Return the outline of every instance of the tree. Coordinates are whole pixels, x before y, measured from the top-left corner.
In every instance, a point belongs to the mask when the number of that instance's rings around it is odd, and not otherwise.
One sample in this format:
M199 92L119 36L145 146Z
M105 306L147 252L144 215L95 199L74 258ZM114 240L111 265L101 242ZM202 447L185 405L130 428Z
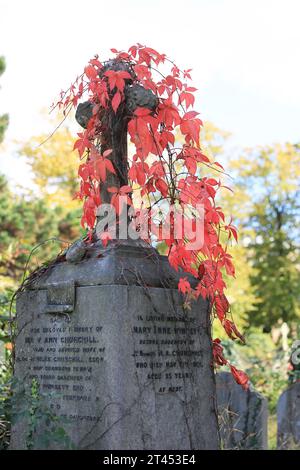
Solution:
M34 182L38 187L42 196L52 205L59 206L67 210L79 208L79 204L78 200L74 200L74 196L78 188L78 159L76 155L73 151L74 138L69 129L65 127L61 127L50 138L46 135L33 136L29 142L20 146L19 155L26 158L33 172Z
M0 116L0 144L3 140L4 136L4 134L8 126L9 119L8 114L4 114ZM4 73L5 69L5 61L4 57L0 57L0 76Z
M241 221L242 226L250 225L247 235L249 241L248 248L248 259L253 268L250 278L255 297L252 308L248 308L248 320L250 324L261 326L268 332L279 319L291 322L299 319L300 311L300 297L299 293L300 279L300 239L299 235L300 219L299 185L300 181L300 146L291 144L277 145L247 151L247 156L233 162L232 166L237 173L238 187L246 197L249 216Z
M267 197L257 209L252 218L257 227L257 236L251 247L255 253L253 265L257 273L251 277L251 282L255 289L255 293L258 299L255 303L251 318L253 324L263 324L267 331L281 318L285 322L299 320L300 308L300 296L299 292L300 280L300 267L299 244L295 238L295 212L300 207L294 198L289 198L280 201Z
M79 235L79 231L74 229L74 217L70 218L70 213L64 214L62 209L58 207L50 208L44 199L35 197L29 194L25 196L13 194L8 185L6 178L2 175L0 175L0 282L0 292L8 288L14 288L20 281L29 255L33 248L39 244L42 244L35 252L31 259L30 266L31 270L43 262L56 256L57 252L68 245L61 243L43 243L54 237L71 242Z

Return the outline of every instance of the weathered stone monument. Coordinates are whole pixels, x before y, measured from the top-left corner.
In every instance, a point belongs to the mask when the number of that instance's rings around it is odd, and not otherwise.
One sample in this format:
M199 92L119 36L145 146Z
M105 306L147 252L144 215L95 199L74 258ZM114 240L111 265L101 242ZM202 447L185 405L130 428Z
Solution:
M219 444L215 398L215 381L212 363L212 350L208 301L201 299L188 310L183 309L183 298L177 288L179 275L170 268L167 258L159 255L155 249L141 241L113 240L105 247L96 239L85 247L80 243L49 267L31 276L25 290L19 296L17 304L17 327L15 367L15 377L24 383L36 381L42 394L49 394L49 406L58 417L67 418L65 429L77 449L217 449ZM103 148L113 148L113 161L119 170L118 175L110 175L115 186L127 184L126 163L127 150L126 123L121 114L125 110L119 109L117 117L103 116L108 125ZM153 107L157 104L149 91L140 89L126 89L127 111L139 105ZM28 421L24 417L13 427L11 449L25 449ZM77 119L84 127L89 119L90 106L87 102L78 108ZM109 201L105 186L101 192L102 200ZM110 67L121 67L120 63L110 63ZM49 448L61 448L60 444L52 444ZM36 425L36 433L44 431Z
M241 450L248 449L267 449L267 420L268 414L267 401L258 392L251 388L246 391L235 382L231 374L227 372L216 373L217 393L217 400L220 432L222 444L225 449Z
M294 384L281 394L277 406L277 447L280 449L300 449L300 382Z

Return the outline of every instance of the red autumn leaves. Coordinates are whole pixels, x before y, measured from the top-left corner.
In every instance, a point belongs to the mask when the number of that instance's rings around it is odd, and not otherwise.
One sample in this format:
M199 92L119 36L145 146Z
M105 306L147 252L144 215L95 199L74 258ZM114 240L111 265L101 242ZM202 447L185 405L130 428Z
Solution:
M113 109L115 113L116 113L119 106L122 100L125 84L125 79L131 79L131 75L128 72L124 71L119 71L109 70L104 73L104 75L108 78L108 82L110 90L110 91L114 90L116 87L116 91L113 96L111 103Z
M193 111L186 112L182 119L180 125L180 129L181 133L185 136L185 140L187 144L192 144L190 145L196 144L198 148L200 144L199 142L200 130L202 123L202 121L198 118L195 117L200 113L197 113Z
M213 355L214 361L217 365L221 366L228 365L230 368L232 374L236 382L239 384L246 390L249 388L249 379L247 375L243 371L239 370L231 364L225 358L223 354L223 347L221 346L221 342L218 338L214 340L213 341Z
M207 175L207 169L216 168L219 175L224 169L218 162L212 161L201 151L200 134L202 123L197 112L192 109L195 101L194 93L197 89L189 85L190 70L182 71L164 55L152 49L138 44L129 48L127 52L112 49L115 58L129 63L132 74L122 70L107 70L100 74L103 65L97 56L91 60L84 70L84 74L72 85L68 94L62 94L59 104L65 112L77 103L84 93L88 94L88 98L93 105L93 116L86 131L79 133L74 146L83 162L79 166L81 185L78 196L84 200L82 224L91 231L94 227L97 207L100 203L100 186L106 181L108 172L116 173L110 158L111 151L100 152L100 135L101 123L99 119L101 110L110 108L117 114L125 98L124 90L127 83L142 85L153 92L157 97L158 105L155 113L144 107L137 108L132 116L128 116L128 133L134 148L134 154L129 166L128 176L131 184L120 188L115 187L107 188L112 195L111 202L117 208L121 196L132 206L130 194L137 187L142 198L147 198L149 204L159 208L159 204L172 203L181 208L188 207L190 216L185 214L188 230L180 240L173 234L165 239L161 227L166 223L161 219L155 232L159 241L164 241L168 249L169 263L177 270L181 270L194 277L197 287L191 287L187 277L183 276L178 285L179 290L190 300L201 296L212 299L212 315L218 318L228 336L233 339L244 341L235 324L228 318L229 304L225 294L226 283L223 275L234 276L235 272L232 258L227 249L227 243L233 239L237 240L237 231L231 222L227 223L222 208L216 204L217 193L223 186L215 172L213 176ZM203 208L203 245L195 250L187 250L187 242L200 216L196 209L200 203ZM247 383L244 374L226 362L219 339L214 341L214 359L217 365L229 365L235 378L243 387ZM164 63L164 72L155 75L155 71ZM183 142L175 143L178 134L182 135ZM227 234L227 240L220 238L220 233ZM142 208L134 207L137 213ZM206 169L204 177L202 168ZM172 230L175 222L171 222Z
M106 175L107 171L112 173L116 173L112 163L107 157L112 153L111 149L107 150L101 155L93 145L92 145L89 160L85 163L81 164L79 167L78 173L82 180L85 182L89 180L95 181L100 183L106 181Z
M81 222L82 226L94 227L96 216L97 207L99 207L101 203L100 194L100 184L106 181L107 176L107 172L116 173L112 163L108 157L113 153L111 149L104 151L103 156L98 152L95 146L91 143L90 147L89 160L79 166L78 174L81 179L81 187L77 196L84 200L83 215Z
M92 146L92 144L89 138L88 137L88 133L86 132L82 133L79 133L77 134L79 138L80 139L77 139L74 145L73 150L77 149L80 157L82 157L86 150L91 148Z
M119 215L124 205L124 204L131 205L132 203L131 199L128 195L132 190L131 186L125 185L119 188L113 187L108 188L108 192L112 193L111 203L114 207L117 215Z

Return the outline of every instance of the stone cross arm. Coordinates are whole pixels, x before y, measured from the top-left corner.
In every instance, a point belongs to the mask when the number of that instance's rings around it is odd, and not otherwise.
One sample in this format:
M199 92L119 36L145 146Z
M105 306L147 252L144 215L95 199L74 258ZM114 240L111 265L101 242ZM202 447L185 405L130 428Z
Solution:
M131 116L138 107L144 107L150 109L154 111L156 109L158 102L157 98L153 92L149 89L146 89L140 85L136 84L131 86L125 86L125 101L126 105L125 109L127 116ZM91 119L94 105L91 101L86 101L78 105L75 116L76 120L80 125L82 127L86 129L89 121Z

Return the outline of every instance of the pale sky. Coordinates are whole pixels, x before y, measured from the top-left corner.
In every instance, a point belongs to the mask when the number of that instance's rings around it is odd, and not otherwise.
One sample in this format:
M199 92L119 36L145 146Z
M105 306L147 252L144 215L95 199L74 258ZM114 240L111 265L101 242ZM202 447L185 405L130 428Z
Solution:
M231 145L235 147L288 141L300 142L300 0L138 0L80 0L0 0L0 54L6 57L7 70L0 80L0 114L8 112L10 116L10 125L6 135L5 146L0 152L0 170L18 181L28 174L22 161L14 156L16 145L13 140L29 140L31 136L43 132L51 132L52 128L40 115L41 109L49 107L58 96L61 89L67 88L77 75L81 73L88 60L97 52L103 61L110 57L109 48L126 49L137 41L168 55L182 68L192 68L193 85L198 88L195 108L201 112L202 119L212 121L221 128L232 132Z

